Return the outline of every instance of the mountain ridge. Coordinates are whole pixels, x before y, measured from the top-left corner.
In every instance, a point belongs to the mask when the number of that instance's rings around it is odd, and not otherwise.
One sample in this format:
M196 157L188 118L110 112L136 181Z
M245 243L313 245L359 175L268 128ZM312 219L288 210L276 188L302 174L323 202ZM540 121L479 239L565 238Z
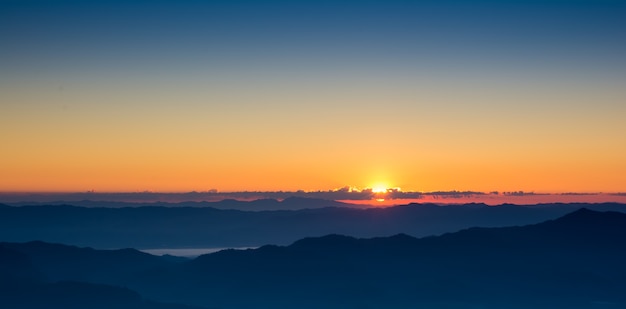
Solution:
M0 208L0 234L4 241L23 242L35 239L53 243L60 243L101 248L116 248L131 247L143 249L205 247L255 247L270 243L286 245L304 237L340 234L363 238L394 235L402 232L417 237L442 234L472 227L492 227L530 224L556 218L581 207L587 207L599 210L609 210L626 211L626 205L614 203L599 204L545 204L534 206L486 206L478 204L451 206L440 206L433 204L413 204L384 208L357 209L341 207L291 210L249 211L203 207L170 207L152 206L113 208L90 208L67 205L57 206L25 206ZM291 203L299 203L298 198Z
M36 242L17 244L0 242L0 259L5 248L23 253L48 277L60 282L74 278L70 268L77 267L87 274L81 278L86 284L104 284L127 287L150 299L165 303L182 303L203 307L239 309L264 307L281 308L413 308L417 307L438 308L546 308L563 307L579 309L622 308L626 306L626 264L626 214L617 212L600 212L582 209L553 220L521 226L490 228L471 228L441 235L417 238L406 234L398 234L386 237L360 238L335 234L304 238L285 246L268 245L246 250L225 250L201 256L186 262L172 262L167 259L137 253L133 249L102 250ZM112 269L106 269L107 277L93 268L76 264L81 260L92 260L88 265L111 265ZM155 263L138 262L128 256L147 257ZM72 255L65 261L46 257ZM41 247L65 252L47 253ZM66 269L65 278L62 272L50 274L59 269ZM580 237L576 230L585 232L588 237ZM595 229L600 224L608 228Z

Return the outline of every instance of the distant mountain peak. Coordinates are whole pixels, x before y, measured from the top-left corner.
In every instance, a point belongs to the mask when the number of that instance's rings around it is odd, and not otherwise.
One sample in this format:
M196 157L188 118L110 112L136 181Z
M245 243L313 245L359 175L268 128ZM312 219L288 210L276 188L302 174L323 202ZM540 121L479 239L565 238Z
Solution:
M341 246L355 243L359 239L349 236L342 235L336 234L330 234L325 236L317 237L310 237L304 238L295 242L288 247L295 248L309 247L328 246Z
M329 206L345 205L345 203L337 202L337 201L318 198L292 196L291 196L282 200L281 203L293 204L310 205L318 206L323 204L327 204Z
M583 207L571 213L572 214L586 214L599 213L601 212L591 210L585 207Z
M391 239L402 240L414 240L418 239L414 237L404 233L400 233L389 237L387 237Z
M563 216L554 221L561 222L570 222L578 224L586 222L591 223L596 223L607 220L613 220L617 218L626 218L626 214L618 212L606 211L608 212L595 211L584 207Z
M282 202L286 202L303 201L322 201L323 199L314 198L302 197L295 196L291 196L282 200Z

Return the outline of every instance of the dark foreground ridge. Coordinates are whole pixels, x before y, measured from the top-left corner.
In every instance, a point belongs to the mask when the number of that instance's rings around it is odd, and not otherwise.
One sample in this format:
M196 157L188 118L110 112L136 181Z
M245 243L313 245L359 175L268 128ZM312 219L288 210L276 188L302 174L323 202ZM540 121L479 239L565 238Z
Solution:
M498 228L474 228L433 237L416 238L403 234L387 237L363 239L337 235L301 239L288 246L269 245L253 250L225 250L184 262L177 262L128 249L107 251L38 242L0 244L2 289L0 308L55 308L36 302L64 303L57 308L73 308L66 305L70 298L75 308L101 308L93 304L102 299L113 303L104 307L128 308L182 308L146 301L142 297L165 303L178 303L215 308L572 308L626 308L626 214L617 212L600 212L582 209L553 220L533 225ZM29 301L19 297L28 291ZM89 296L72 299L76 293Z
M199 309L201 308L178 304L157 302L142 298L136 291L123 287L123 278L139 269L164 265L160 258L141 253L132 249L113 251L99 251L91 249L39 242L31 242L23 244L7 243L0 243L0 308L29 309L101 308L144 309ZM115 282L115 285L103 284L98 282Z
M497 227L532 224L556 218L583 207L601 211L611 210L626 211L626 205L613 203L597 204L546 204L530 206L505 205L493 207L482 204L472 204L453 206L438 206L434 204L414 204L385 208L355 209L337 206L336 202L301 198L292 198L279 203L273 199L249 202L233 201L223 201L218 204L225 208L234 203L253 209L260 204L297 204L301 207L326 205L330 207L310 209L270 211L249 211L218 209L210 207L188 207L180 205L173 207L151 206L115 208L101 207L93 208L59 205L0 207L0 241L23 242L34 240L100 248L120 248L129 247L145 249L168 248L255 247L267 244L286 245L305 237L339 234L363 238L387 236L403 233L417 237L431 236L473 227Z

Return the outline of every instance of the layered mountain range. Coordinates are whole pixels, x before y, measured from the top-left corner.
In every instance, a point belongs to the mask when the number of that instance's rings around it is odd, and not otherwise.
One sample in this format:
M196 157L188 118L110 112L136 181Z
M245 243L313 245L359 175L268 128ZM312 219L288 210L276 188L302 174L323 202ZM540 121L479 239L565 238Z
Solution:
M403 234L386 237L362 238L333 234L320 237L303 238L287 246L268 245L255 249L222 251L187 260L163 256L154 256L133 249L101 250L41 242L0 243L1 305L7 308L187 308L194 306L206 308L582 308L626 308L626 214L618 212L600 212L582 208L553 220L531 225L493 228L471 228L452 233L419 238Z
M66 205L8 206L0 207L0 240L18 242L37 240L98 248L124 248L128 247L144 249L173 248L199 248L258 247L266 244L287 245L302 238L338 234L364 238L387 236L403 233L416 237L431 236L473 227L497 227L532 224L556 218L583 207L601 211L626 211L626 205L614 203L594 204L544 204L528 206L507 205L489 206L482 204L449 205L445 206L433 204L413 204L384 208L357 209L339 206L337 202L312 199L294 198L284 201L266 200L251 202L222 201L219 208L226 208L233 203L253 209L265 204L298 204L304 207L308 205L311 209L260 211L247 211L209 207L190 207L188 203L170 207L138 204L142 207L124 207L120 208L102 207L81 207Z

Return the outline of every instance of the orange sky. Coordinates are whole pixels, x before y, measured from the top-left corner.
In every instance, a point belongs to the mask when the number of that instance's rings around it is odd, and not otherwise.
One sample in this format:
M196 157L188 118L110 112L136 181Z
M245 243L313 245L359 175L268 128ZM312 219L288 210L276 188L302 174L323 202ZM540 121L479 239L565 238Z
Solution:
M253 10L224 1L186 3L168 2L173 11L143 3L128 7L124 2L75 5L71 2L41 7L9 3L3 4L0 29L4 42L0 52L0 191L152 191L325 190L347 186L370 187L378 184L418 191L450 190L564 192L626 192L626 41L623 30L623 7L589 1L584 7L566 2L481 3L474 16L462 6L415 2L349 2L317 7L315 3L282 6L281 2L260 4Z
M320 91L302 93L303 102L293 105L299 93L232 95L195 89L117 89L114 83L104 97L99 86L78 83L61 91L49 85L34 83L27 89L5 88L0 120L2 147L0 187L4 191L81 191L94 189L98 191L183 191L217 189L221 191L254 190L323 190L346 186L369 187L378 183L419 191L451 190L504 191L520 190L544 192L589 191L617 192L626 190L626 173L625 108L612 102L626 98L623 90L612 88L613 99L598 86L511 97L506 90L493 89L466 96L459 93L428 94L364 88L359 92ZM580 107L573 110L551 110L548 104L558 99ZM602 99L614 105L600 111L593 105ZM420 102L439 101L440 105L419 107ZM474 110L474 106L490 103L497 107ZM507 109L494 104L508 99ZM232 102L220 105L206 102Z

